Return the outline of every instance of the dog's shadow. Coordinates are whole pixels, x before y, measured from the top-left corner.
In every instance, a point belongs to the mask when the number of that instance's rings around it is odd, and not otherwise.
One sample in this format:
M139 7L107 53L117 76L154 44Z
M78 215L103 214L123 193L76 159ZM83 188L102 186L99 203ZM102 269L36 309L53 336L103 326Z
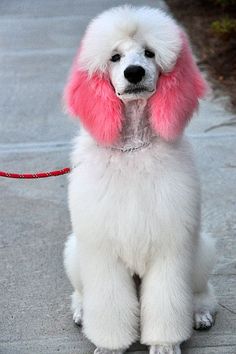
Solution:
M139 342L135 342L135 343L131 345L131 347L127 350L127 354L129 352L144 352L148 353L148 347L144 345ZM135 285L137 293L138 298L140 298L140 289L142 280L141 279L139 276L135 274L133 277L133 278Z

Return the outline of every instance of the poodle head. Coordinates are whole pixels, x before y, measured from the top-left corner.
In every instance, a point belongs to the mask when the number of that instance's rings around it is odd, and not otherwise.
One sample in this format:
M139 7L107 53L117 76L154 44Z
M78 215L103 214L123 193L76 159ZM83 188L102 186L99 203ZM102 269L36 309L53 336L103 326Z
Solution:
M122 6L105 11L91 22L88 27L73 65L69 79L65 89L65 100L69 113L76 117L79 117L83 125L98 142L107 145L115 142L119 137L122 127L124 105L128 100L147 99L150 115L150 122L154 131L165 140L173 140L182 134L185 126L198 106L198 99L202 97L206 90L206 85L193 59L186 35L171 17L159 9L152 9L148 7L142 7Z

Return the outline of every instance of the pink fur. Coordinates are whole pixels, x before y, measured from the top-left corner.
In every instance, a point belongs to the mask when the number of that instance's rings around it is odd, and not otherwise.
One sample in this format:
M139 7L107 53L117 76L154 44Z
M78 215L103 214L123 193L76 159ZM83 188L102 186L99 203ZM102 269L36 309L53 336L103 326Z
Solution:
M186 35L182 33L183 46L181 53L173 70L169 73L162 73L158 81L156 93L149 100L149 104L151 116L151 123L155 131L166 140L174 140L182 133L187 123L190 119L194 111L198 106L198 99L204 96L206 89L206 84L201 75L193 59ZM116 95L107 77L103 74L95 73L90 77L86 70L79 70L77 60L74 65L67 85L65 89L65 99L69 112L72 116L79 117L83 125L98 142L102 144L107 145L114 143L118 138L122 127L122 111L123 103Z
M119 136L119 133L121 129L122 111L122 102L117 98L113 89L108 79L105 78L104 75L94 74L90 77L86 71L81 71L74 63L70 78L65 89L64 97L70 114L75 117L79 117L83 125L98 142L105 145L113 143Z
M190 119L194 111L198 106L198 99L204 96L207 86L200 73L193 59L186 35L183 32L181 35L183 42L181 53L173 70L169 73L160 75L157 85L157 91L149 100L151 116L151 122L154 129L157 133L166 140L174 140L182 133L187 123Z

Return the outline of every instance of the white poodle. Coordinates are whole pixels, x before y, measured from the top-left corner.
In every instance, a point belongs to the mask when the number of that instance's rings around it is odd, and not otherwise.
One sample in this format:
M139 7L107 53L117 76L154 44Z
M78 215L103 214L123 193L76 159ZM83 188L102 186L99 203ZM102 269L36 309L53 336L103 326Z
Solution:
M170 16L155 8L123 6L108 10L93 20L89 25L74 63L65 92L65 100L69 113L80 118L83 127L76 141L71 161L75 167L70 175L69 202L73 232L66 244L64 256L67 274L74 288L72 299L73 318L76 323L82 322L85 335L97 346L95 353L124 353L127 348L140 337L141 342L149 346L151 354L180 354L180 342L187 340L191 335L193 324L197 329L211 327L216 307L214 292L207 279L212 267L215 253L213 241L200 235L200 192L198 176L194 164L190 145L182 135L184 128L198 105L198 99L204 95L206 86L193 60L187 38L183 31ZM137 293L133 278L136 273L141 279L140 291Z

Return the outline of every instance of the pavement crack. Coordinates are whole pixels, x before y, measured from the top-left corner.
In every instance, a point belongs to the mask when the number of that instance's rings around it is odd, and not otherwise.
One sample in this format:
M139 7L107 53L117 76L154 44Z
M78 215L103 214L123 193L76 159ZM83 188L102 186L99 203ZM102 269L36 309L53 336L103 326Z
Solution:
M227 165L226 163L224 167L227 168L236 168L236 165L229 163L227 163Z
M50 141L52 142L22 143L4 144L0 144L0 153L20 153L24 152L25 153L30 152L28 153L35 152L45 152L58 151L67 150L71 149L72 143L69 141Z
M212 126L204 130L204 132L208 132L215 129L227 126L236 126L236 117L234 117L225 122L215 125Z
M233 314L236 315L236 312L232 310L226 306L220 303L219 304L220 306L228 311Z

